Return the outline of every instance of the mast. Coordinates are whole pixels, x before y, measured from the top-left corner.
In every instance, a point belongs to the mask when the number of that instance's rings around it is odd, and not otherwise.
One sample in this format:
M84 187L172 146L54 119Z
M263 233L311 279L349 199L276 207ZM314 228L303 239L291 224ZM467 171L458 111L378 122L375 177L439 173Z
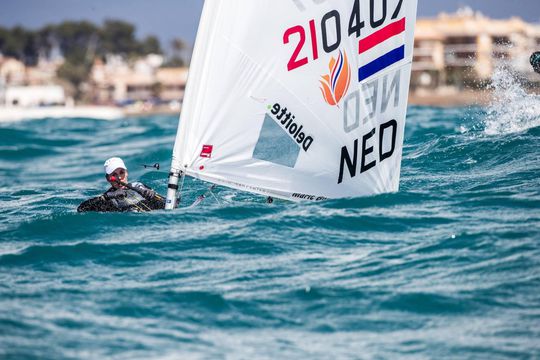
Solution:
M171 169L171 172L169 174L168 187L166 199L165 210L172 210L176 208L179 204L177 204L177 192L179 188L178 185L179 182L183 182L184 173L177 170Z
M183 184L185 174L185 166L182 165L180 154L184 152L183 134L187 134L189 130L190 120L181 121L182 118L193 119L194 107L192 104L197 96L198 83L201 76L191 74L199 74L204 68L204 63L201 59L204 55L204 48L207 42L210 23L212 19L214 6L209 1L205 1L202 12L192 57L180 118L172 156L171 168L169 174L168 186L165 209L168 210L173 210L179 205L177 199L181 199L181 194L177 198L177 193L179 189L178 183Z

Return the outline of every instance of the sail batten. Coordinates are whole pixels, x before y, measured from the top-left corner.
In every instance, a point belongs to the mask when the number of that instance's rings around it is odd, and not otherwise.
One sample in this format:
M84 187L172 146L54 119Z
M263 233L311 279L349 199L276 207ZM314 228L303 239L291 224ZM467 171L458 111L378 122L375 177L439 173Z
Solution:
M194 50L181 118L173 152L172 168L202 180L246 191L293 200L321 200L329 198L364 196L398 190L405 118L412 60L414 25L416 18L416 0L377 0L373 1L331 0L320 2L286 0L206 0Z

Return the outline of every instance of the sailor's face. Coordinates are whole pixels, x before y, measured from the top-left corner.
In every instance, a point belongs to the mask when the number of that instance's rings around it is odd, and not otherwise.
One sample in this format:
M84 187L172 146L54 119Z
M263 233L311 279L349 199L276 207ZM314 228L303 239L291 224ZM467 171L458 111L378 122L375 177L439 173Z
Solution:
M117 169L110 174L109 173L108 181L111 185L113 188L118 189L123 188L125 187L121 185L116 182L118 180L125 183L129 182L128 181L128 171L125 169L121 168L117 168ZM112 181L113 176L116 180L116 181Z

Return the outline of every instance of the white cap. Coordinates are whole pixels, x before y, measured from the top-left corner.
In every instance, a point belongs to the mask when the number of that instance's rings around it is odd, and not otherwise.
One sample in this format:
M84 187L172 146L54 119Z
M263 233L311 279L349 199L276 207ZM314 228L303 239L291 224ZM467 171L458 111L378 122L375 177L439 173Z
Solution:
M127 169L122 159L118 157L112 157L105 161L104 165L104 169L106 174L109 175L114 172L117 168L121 168L127 170Z

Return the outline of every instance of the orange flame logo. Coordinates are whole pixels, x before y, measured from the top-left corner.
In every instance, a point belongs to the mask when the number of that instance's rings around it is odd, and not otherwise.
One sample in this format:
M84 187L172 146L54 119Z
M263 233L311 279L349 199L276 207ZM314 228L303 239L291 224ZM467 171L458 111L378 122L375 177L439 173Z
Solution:
M326 102L332 106L336 106L346 93L349 87L351 79L351 72L348 60L347 55L340 51L339 55L337 60L332 57L329 64L330 75L323 75L320 81L321 85L320 89Z

